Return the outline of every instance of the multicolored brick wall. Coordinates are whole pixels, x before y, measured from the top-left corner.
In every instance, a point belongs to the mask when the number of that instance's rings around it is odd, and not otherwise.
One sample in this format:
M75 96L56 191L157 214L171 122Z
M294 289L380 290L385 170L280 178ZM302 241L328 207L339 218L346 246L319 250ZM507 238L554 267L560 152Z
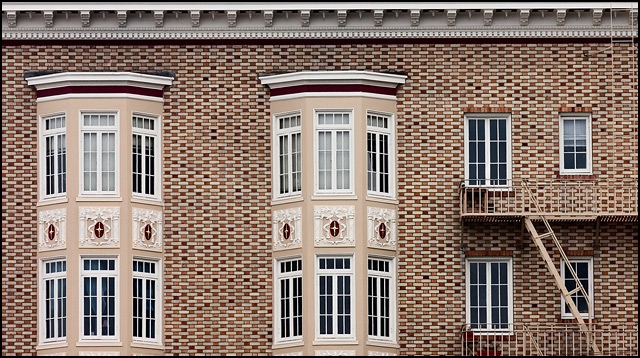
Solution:
M460 224L458 187L464 176L463 116L465 112L511 112L513 169L514 178L556 178L559 169L558 113L568 111L589 111L593 117L593 172L596 179L637 176L637 92L632 92L634 58L629 44L616 44L613 51L602 51L608 44L381 44L359 45L208 45L19 46L3 47L2 198L2 237L3 355L36 354L36 228L37 142L35 92L22 77L26 71L174 71L177 79L166 91L163 140L165 247L165 344L167 354L269 354L272 341L272 268L270 248L271 169L269 96L257 75L276 71L337 70L404 71L409 77L398 93L397 124L399 217L398 222L398 332L401 355L457 354L460 350L459 329L465 318L464 251L478 255L498 249L513 254L515 319L559 321L559 295L528 235L521 239L521 224ZM593 248L594 225L560 224L558 234L567 249L594 252L597 313L602 322L638 322L638 230L635 224L602 224L599 248Z

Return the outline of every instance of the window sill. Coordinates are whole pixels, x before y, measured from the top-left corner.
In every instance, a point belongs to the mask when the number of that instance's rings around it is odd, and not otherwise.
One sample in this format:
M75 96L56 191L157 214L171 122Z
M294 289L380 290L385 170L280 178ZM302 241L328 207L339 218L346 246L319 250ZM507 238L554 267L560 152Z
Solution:
M366 198L367 201L369 201L385 203L397 205L399 204L399 201L393 197L389 197L377 196L369 194L368 194Z
M57 342L41 343L34 348L37 350L51 349L60 348L64 348L68 347L68 343L66 341L62 342Z
M286 204L291 203L300 202L304 200L305 199L301 196L297 196L293 197L289 197L272 199L271 204L274 205Z
M159 343L145 342L140 342L134 341L131 343L131 347L135 348L154 349L164 350L165 348L163 344Z
M312 200L356 200L358 199L356 195L352 194L343 194L345 195L337 194L316 194L311 197Z
M596 176L591 173L561 173L556 176L557 181L558 180L595 180Z
M272 349L280 349L297 347L304 346L304 341L294 341L292 342L281 342L275 343L272 345Z
M389 348L395 348L395 349L399 348L399 345L396 343L391 341L387 342L383 341L374 341L368 340L366 344L370 346L375 346Z
M58 198L44 199L39 201L36 206L39 207L51 205L58 204L68 203L68 198L66 197L62 197Z
M330 345L359 345L358 341L354 338L353 340L335 339L336 340L330 339L318 339L313 341L313 345L315 346Z
M143 204L150 205L160 206L164 207L164 203L159 199L146 198L138 197L132 197L131 199L131 203Z
M79 341L76 343L76 347L96 347L100 346L111 347L122 347L123 345L124 344L120 341L112 341L114 340L104 341L97 340L95 341Z
M76 198L77 203L78 202L89 202L93 201L108 202L121 202L123 201L122 197L117 197L97 196L80 196Z

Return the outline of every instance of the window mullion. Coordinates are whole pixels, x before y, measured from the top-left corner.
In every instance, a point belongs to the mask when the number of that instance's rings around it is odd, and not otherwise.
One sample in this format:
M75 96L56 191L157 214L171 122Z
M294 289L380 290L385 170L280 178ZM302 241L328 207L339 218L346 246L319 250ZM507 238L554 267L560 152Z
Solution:
M330 137L332 145L330 154L332 159L331 168L330 167L332 180L331 183L331 190L333 191L337 190L337 134L337 130L333 130L328 132L331 137Z
M287 162L288 167L287 180L289 183L289 194L292 194L294 191L294 186L293 188L294 183L293 176L294 176L293 171L293 159L294 161L293 152L294 148L293 137L293 133L286 134L289 138L288 142L289 150L287 154L288 158L288 164Z

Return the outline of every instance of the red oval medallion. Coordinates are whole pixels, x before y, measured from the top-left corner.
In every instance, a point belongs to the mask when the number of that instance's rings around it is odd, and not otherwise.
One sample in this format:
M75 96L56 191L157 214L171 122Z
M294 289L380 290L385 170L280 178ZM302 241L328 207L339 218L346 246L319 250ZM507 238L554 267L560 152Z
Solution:
M53 224L50 224L47 229L47 236L49 240L53 240L55 238L56 232L55 228Z
M288 223L284 223L282 231L283 237L285 240L289 240L289 239L291 235L291 229Z
M378 232L381 239L384 239L387 233L387 229L385 224L383 223L382 223L379 225Z
M147 224L144 229L144 237L147 241L151 240L152 236L152 228L150 224Z
M329 232L332 237L337 237L340 231L340 226L338 222L334 220L334 221L331 222L329 228Z
M97 238L102 238L104 235L105 234L104 225L102 222L97 222L94 227L94 234L96 237Z

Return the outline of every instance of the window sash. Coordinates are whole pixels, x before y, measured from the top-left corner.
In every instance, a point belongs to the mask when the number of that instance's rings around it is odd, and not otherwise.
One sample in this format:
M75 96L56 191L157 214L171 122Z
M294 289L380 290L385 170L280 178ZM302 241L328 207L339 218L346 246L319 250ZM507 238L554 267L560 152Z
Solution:
M317 131L318 155L317 183L318 191L323 192L352 192L351 183L352 179L351 168L351 161L352 157L351 148L351 130L332 130L322 129Z
M301 192L302 155L301 148L301 135L300 131L286 134L281 134L277 136L278 150L278 178L279 196L295 195Z
M43 132L43 140L42 147L44 151L44 179L44 189L43 191L44 197L55 197L66 193L66 116L59 116L44 119Z
M118 333L117 326L118 316L117 301L117 284L116 259L91 258L93 259L82 259L83 267L81 271L82 287L81 338L86 339L116 338Z
M318 338L324 339L341 338L353 338L355 329L354 322L354 313L353 268L352 259L347 257L320 257L317 262L318 264L322 259L331 260L335 260L332 265L339 260L349 268L337 268L333 266L324 268L317 267L317 321L316 326Z
M82 155L81 159L82 169L82 192L86 194L115 194L118 189L118 162L116 115L111 113L82 114Z
M367 187L368 191L386 195L390 194L390 175L389 164L390 158L389 154L390 148L390 135L386 133L378 133L371 131L367 131Z
M67 306L66 273L66 261L62 260L56 261L48 261L44 263L45 269L43 275L43 292L42 294L44 307L43 332L43 342L52 342L66 340ZM57 264L57 269L50 272L49 267L55 268Z
M470 261L468 264L467 280L468 284L468 299L467 303L468 307L469 321L472 329L508 329L511 319L511 291L510 266L507 261Z
M302 260L299 258L292 259L276 261L276 273L279 297L276 297L276 324L277 328L275 338L277 342L284 342L302 339L302 314L303 310L302 301Z
M132 136L132 179L133 193L148 196L156 196L156 159L157 137L156 135L134 133Z
M467 162L466 165L466 173L469 186L481 185L502 186L507 186L510 178L511 163L510 132L509 124L510 122L508 118L479 118L467 118L466 128L465 145Z
M569 117L563 116L561 119L561 141L560 145L561 165L561 171L567 173L591 173L591 137L590 118L586 117Z
M588 298L593 306L592 275L592 264L590 260L569 260L569 263L577 274L578 278L587 292ZM582 316L588 317L588 305L582 293L579 291L572 295L572 298ZM562 277L567 291L572 291L577 287L574 279L567 267L565 262L562 266ZM573 317L568 305L562 297L562 317Z

